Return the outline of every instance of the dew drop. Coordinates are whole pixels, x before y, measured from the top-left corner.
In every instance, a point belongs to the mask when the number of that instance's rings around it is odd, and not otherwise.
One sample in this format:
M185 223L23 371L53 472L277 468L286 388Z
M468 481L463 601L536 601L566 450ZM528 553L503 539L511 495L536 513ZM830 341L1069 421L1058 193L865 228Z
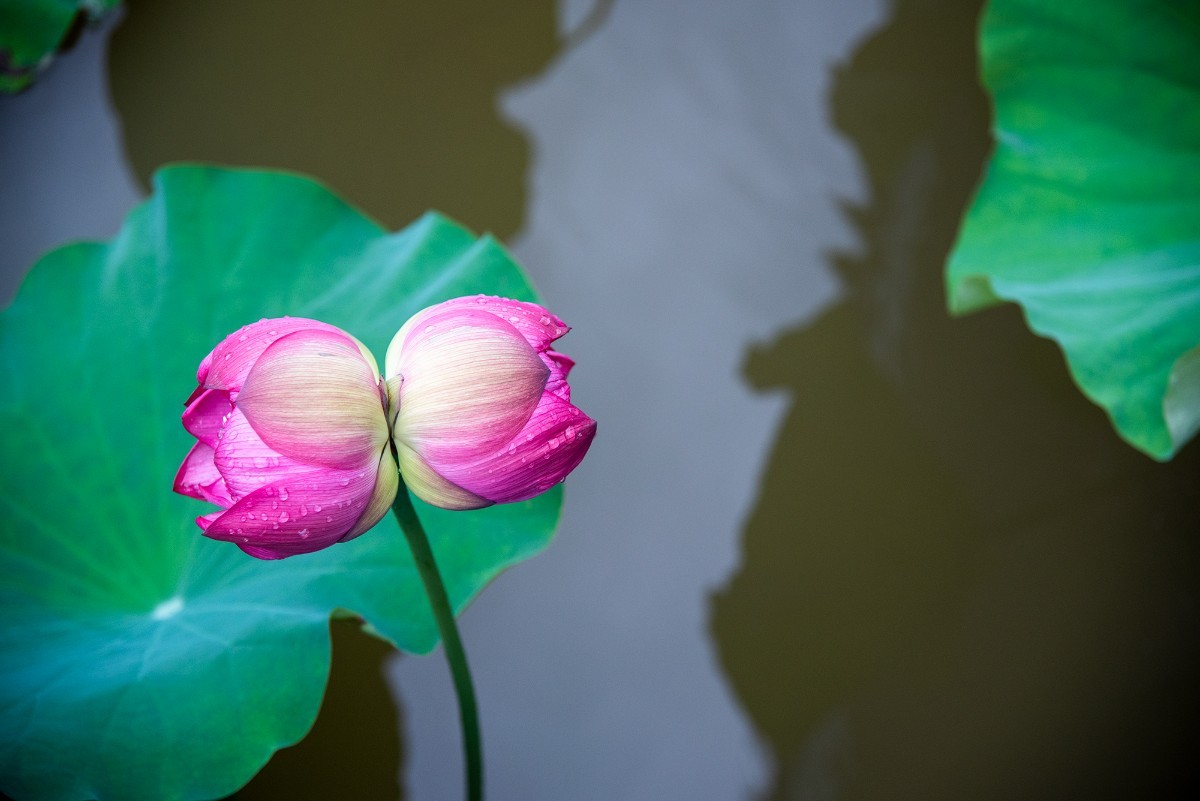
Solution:
M272 337L276 337L278 335L276 330L271 330L268 332L268 336Z
M322 511L322 506L318 504L313 506L314 510L314 511L318 512Z
M271 508L273 510L277 509L279 505L278 501L273 500Z
M279 523L275 523L271 526L274 530L278 530L280 528L280 524Z
M278 491L280 499L284 501L288 499L289 495L288 490L284 487L280 486Z
M298 532L298 536L302 539L308 538L310 533L309 529L305 528L306 529L302 529Z
M289 521L290 517L289 513L285 510L286 511L281 512L278 519L279 523L285 523Z
M304 517L308 514L308 510L306 505L302 504L299 509L300 517Z
M548 443L550 450L556 449L559 445L559 440L556 438L551 438Z
M564 435L567 440L573 440L575 436L575 430L573 426L567 426L564 431Z
M552 321L548 316L543 315L540 319L541 324L545 326L549 326Z
M349 478L343 478L340 483L342 487L348 486L349 482Z
M243 342L247 341L248 337L248 335L242 334L239 338L238 342Z
M333 520L332 516L326 516L326 522L332 522Z
M528 435L527 433L526 439L527 441L531 441L535 438L533 433L529 433Z
M520 318L517 316L510 316L509 321L510 319L510 322L515 324L520 322Z
M423 329L423 333L428 334L432 333L435 329L435 325L428 325Z
M242 541L244 542L242 543L249 543L249 538L243 537Z
M229 360L231 358L231 354L226 353L224 357L225 360Z

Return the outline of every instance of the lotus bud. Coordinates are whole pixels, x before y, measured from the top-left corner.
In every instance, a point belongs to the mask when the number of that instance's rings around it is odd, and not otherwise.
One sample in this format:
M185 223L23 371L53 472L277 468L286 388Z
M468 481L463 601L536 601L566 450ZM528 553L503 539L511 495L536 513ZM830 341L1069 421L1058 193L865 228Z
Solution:
M197 373L198 385L183 413L183 425L197 440L177 473L175 491L217 504L222 510L200 516L196 521L206 536L235 543L248 554L265 560L315 551L360 535L381 520L396 495L399 479L389 440L386 400L375 359L355 338L333 326L304 318L263 319L228 336L202 361Z
M385 370L392 438L405 484L422 500L445 509L466 510L529 499L558 483L579 464L593 440L596 423L571 403L567 376L574 362L549 346L570 329L540 305L483 295L451 300L422 310L407 321L394 337L386 354Z

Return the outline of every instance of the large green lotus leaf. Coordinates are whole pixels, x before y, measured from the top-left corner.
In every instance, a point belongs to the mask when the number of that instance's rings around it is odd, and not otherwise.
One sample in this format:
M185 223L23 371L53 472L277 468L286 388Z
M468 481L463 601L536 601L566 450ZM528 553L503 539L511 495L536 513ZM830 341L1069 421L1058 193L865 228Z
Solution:
M982 77L994 100L995 151L947 266L950 310L965 313L1003 300L1021 303L1031 329L1060 343L1073 376L1084 393L1107 411L1121 436L1154 458L1167 459L1200 428L1200 169L1200 4L1192 0L991 0L983 19L981 33Z
M0 92L15 92L25 88L33 81L37 71L44 68L77 25L85 21L96 21L106 12L120 4L121 0L0 0Z
M0 492L0 608L0 789L19 799L142 799L215 798L238 789L281 747L301 739L315 718L330 664L328 623L331 613L351 609L383 637L408 651L429 652L437 632L404 539L391 515L364 536L320 552L267 563L249 557L232 545L200 537L193 518L212 507L171 493L174 472L192 442L178 421L199 361L220 339L246 322L281 315L313 317L348 329L381 357L391 335L413 311L450 297L481 292L533 300L533 289L503 248L433 213L391 235L311 180L285 174L188 166L160 171L152 198L134 211L111 244L76 244L51 253L37 264L0 320L0 426L4 432ZM502 569L541 550L552 535L562 501L558 489L529 502L452 514L417 503L457 610Z

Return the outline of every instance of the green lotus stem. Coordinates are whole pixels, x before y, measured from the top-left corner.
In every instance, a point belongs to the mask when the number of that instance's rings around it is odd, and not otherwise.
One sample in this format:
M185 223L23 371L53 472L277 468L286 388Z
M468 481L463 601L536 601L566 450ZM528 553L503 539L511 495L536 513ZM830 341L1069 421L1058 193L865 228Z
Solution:
M463 739L466 779L466 797L468 801L482 801L483 793L482 756L476 698L464 648L456 625L454 613L427 537L411 500L402 478L392 509L406 538L423 583L439 631L457 695Z

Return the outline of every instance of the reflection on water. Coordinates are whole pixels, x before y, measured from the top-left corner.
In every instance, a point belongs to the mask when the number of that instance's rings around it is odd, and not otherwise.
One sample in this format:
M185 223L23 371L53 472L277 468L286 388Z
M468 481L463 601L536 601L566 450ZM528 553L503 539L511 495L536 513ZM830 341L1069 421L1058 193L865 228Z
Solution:
M962 5L899 0L890 23L863 45L838 77L832 99L835 122L858 149L871 181L871 201L848 211L863 235L865 253L836 258L850 291L844 304L749 355L744 371L755 387L786 387L793 400L745 534L743 570L714 601L712 626L729 679L777 761L771 799L1022 799L1160 797L1190 771L1195 741L1198 569L1195 520L1200 492L1200 450L1194 444L1168 465L1155 464L1118 440L1105 419L1071 384L1056 346L1030 335L1013 307L954 321L945 315L941 267L986 154L986 104L976 83L972 43L976 9Z
M165 162L185 160L288 168L316 176L391 229L403 226L431 207L505 238L519 228L528 155L525 139L496 116L497 91L542 69L558 49L553 0L524 0L518 3L459 0L439 2L329 2L321 0L128 0L129 13L113 39L110 66L114 101L124 121L128 156L143 182Z

